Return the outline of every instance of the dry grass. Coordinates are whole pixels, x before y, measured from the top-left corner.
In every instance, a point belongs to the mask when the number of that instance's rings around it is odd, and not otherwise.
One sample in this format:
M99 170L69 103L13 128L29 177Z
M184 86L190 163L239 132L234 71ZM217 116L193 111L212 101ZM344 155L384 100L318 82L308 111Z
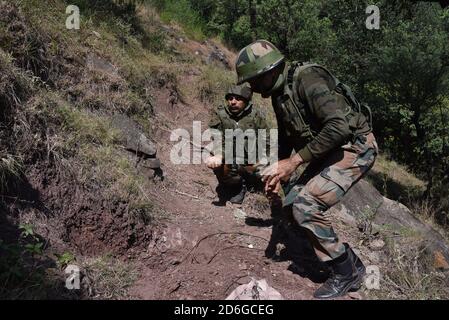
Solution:
M232 85L234 80L234 76L232 72L224 70L215 66L210 65L202 67L199 78L199 79L193 87L194 92L193 93L199 100L206 104L211 105L217 105L222 104L224 99L224 95L227 89Z
M0 121L6 121L10 116L13 111L11 108L19 106L22 102L32 90L33 86L33 78L32 78L20 69L15 66L13 57L0 48L0 104L1 108L0 113Z
M0 193L2 194L7 191L10 183L16 181L20 179L22 174L22 165L20 159L10 154L5 155L0 157Z
M386 260L381 269L381 275L380 290L374 290L368 292L371 298L385 299L419 300L438 299L449 299L449 280L445 274L434 269L432 263L432 257L425 249L425 243L416 239L413 241L404 239L403 243L388 246L384 253Z
M426 182L418 178L406 167L388 159L385 155L379 155L376 160L374 167L370 171L367 178L385 197L401 202L409 208L415 216L423 222L430 225L448 240L449 234L447 230L447 226L442 225L438 216L438 208L430 200L422 199L422 195L426 188Z
M51 0L43 11L41 1L29 0L14 0L9 2L0 1L2 12L0 19L0 116L0 189L2 193L10 181L18 178L23 168L26 174L36 166L41 166L57 172L62 180L70 174L74 184L89 190L102 190L97 195L101 198L127 202L131 219L148 224L153 221L155 208L145 191L149 184L136 169L133 160L117 143L115 130L110 126L109 115L118 112L136 115L150 124L152 111L151 91L159 85L157 78L176 79L165 58L157 56L142 45L138 37L120 18L96 19L89 15L83 16L82 27L79 31L65 29L65 1ZM133 266L110 260L98 259L88 264L92 275L91 283L99 297L109 298L123 297L134 276ZM29 283L18 281L6 291L1 290L1 297L34 298L45 298L55 284L56 292L62 282L57 273L46 268L48 263L42 266L42 275L32 285L42 287L38 290L29 287ZM15 270L9 265L0 271L0 279ZM22 249L13 247L18 258ZM47 272L51 273L48 278L56 281L47 284ZM25 281L30 273L24 272ZM0 244L5 236L1 235Z
M136 168L134 159L129 155L111 145L105 145L97 147L88 144L81 146L80 152L77 158L77 167L76 174L78 183L90 189L99 190L99 195L102 199L106 199L110 202L124 202L128 204L130 214L132 218L142 222L147 225L155 219L160 217L159 211L150 198L145 190L151 187L147 178L143 176Z
M108 255L86 260L83 264L84 273L87 277L86 281L85 281L90 297L94 299L125 299L129 298L128 289L135 281L137 279L138 275L136 267L132 264L123 262L113 257Z
M417 178L408 168L393 161L387 159L387 157L383 155L379 155L376 160L374 167L369 171L368 180L370 180L383 195L391 199L407 203L415 198L424 192L426 186L425 182Z
M414 215L414 216L419 218L423 222L428 225L429 225L434 229L441 235L449 242L449 231L448 226L441 223L441 219L439 219L438 214L438 210L435 205L428 199L422 200L416 200L408 204L408 207Z
M381 173L388 176L391 180L401 184L409 186L418 188L422 190L426 187L426 183L418 178L406 167L403 165L401 165L392 160L388 160L385 156L381 155L376 159L376 163L372 169L374 172Z

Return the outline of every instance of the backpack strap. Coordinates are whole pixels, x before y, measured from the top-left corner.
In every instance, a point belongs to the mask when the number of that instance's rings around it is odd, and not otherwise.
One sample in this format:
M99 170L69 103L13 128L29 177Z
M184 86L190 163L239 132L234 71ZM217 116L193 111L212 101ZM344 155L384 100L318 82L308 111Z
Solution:
M350 87L340 81L336 76L323 66L314 63L304 62L306 63L294 62L292 64L293 73L287 77L287 81L290 85L290 89L293 95L294 102L301 101L298 89L299 85L298 81L300 74L310 67L316 67L325 71L332 79L335 85L335 91L345 97L350 106L345 114L346 117L353 133L353 138L356 138L359 134L357 131L359 126L362 113L362 108L364 108L368 111L370 128L372 129L372 113L370 107L365 104L360 104L354 95ZM307 107L303 109L307 111Z
M309 138L313 139L317 134L317 132L313 131L309 122L304 119L306 118L311 119L311 111L307 109L297 93L297 90L294 89L297 88L297 83L298 69L301 64L297 62L293 62L288 72L287 76L287 80L284 87L284 91L287 95L292 103L297 113L302 126L306 131L309 137Z

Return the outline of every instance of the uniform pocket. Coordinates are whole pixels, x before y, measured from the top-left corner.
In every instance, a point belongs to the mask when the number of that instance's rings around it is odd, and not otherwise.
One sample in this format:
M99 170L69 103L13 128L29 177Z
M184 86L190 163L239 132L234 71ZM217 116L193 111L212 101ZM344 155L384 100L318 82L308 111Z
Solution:
M327 167L321 171L320 175L325 178L333 182L342 188L344 192L347 192L352 186L355 183L364 176L374 163L376 155L374 148L368 147L359 148L360 153L352 151L343 150L343 157L337 162Z
M339 186L344 192L347 192L352 185L356 180L355 179L354 174L350 168L340 168L336 166L331 166L326 168L320 173L321 177L322 177L333 182Z

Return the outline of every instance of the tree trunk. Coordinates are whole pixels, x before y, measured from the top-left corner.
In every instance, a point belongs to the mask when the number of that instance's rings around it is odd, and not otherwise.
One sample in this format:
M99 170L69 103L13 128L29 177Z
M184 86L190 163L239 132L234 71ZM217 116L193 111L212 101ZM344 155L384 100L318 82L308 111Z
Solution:
M257 11L256 4L254 0L248 0L248 12L249 16L251 33L252 41L256 41L257 39Z
M426 189L423 194L423 199L430 199L432 196L433 179L434 175L433 158L431 153L429 149L427 148L425 138L425 131L420 122L421 111L420 106L415 105L412 109L414 113L412 117L412 122L416 129L418 142L421 144L424 152L424 158L426 170L427 185Z

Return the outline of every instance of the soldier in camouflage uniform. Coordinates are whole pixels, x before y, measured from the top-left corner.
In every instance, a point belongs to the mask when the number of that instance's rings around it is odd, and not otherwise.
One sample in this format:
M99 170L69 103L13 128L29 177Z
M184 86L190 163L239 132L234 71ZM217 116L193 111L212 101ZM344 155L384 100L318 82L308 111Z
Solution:
M313 295L317 298L325 299L344 295L349 291L359 289L366 268L347 243L342 243L334 231L327 212L329 208L338 203L351 187L364 176L374 163L378 150L369 120L361 111L362 106L354 97L349 87L343 84L325 68L319 65L304 63L286 64L284 57L274 45L264 40L259 40L241 49L236 62L236 69L239 83L248 82L255 93L260 93L264 97L271 97L279 128L279 161L265 168L261 171L268 196L278 195L281 185L288 181L294 171L301 165L310 163L298 181L288 183L293 186L284 200L284 205L292 205L293 216L299 225L306 231L319 259L327 263L332 271L330 277Z
M257 184L252 173L253 169L253 165L248 163L247 155L248 149L247 143L244 145L245 153L242 160L243 164L238 164L236 160L235 143L235 136L233 141L234 153L233 164L224 164L225 136L225 130L230 129L234 130L241 129L241 131L236 131L235 135L245 133L245 131L250 129L254 130L256 139L258 129L267 129L266 123L260 109L253 105L251 101L252 95L252 89L246 84L239 86L231 86L225 96L226 102L225 106L221 105L217 108L213 110L209 123L209 128L219 130L222 134L222 140L221 149L218 143L212 152L214 154L206 160L206 165L213 170L219 182L217 189L219 200L219 204L224 205L228 199L231 203L242 204L247 190L247 185L248 179Z

